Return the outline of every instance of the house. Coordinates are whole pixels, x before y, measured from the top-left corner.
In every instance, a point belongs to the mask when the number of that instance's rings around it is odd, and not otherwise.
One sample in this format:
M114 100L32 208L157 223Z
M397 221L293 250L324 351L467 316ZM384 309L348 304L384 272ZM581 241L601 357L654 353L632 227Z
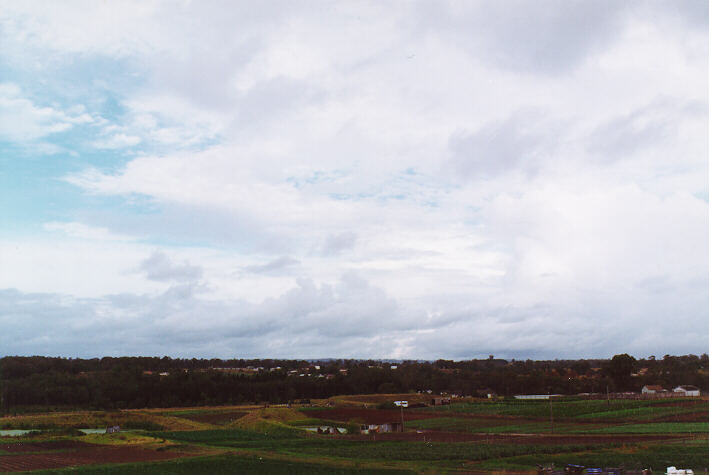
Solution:
M670 466L669 468L668 466L666 471L667 475L693 475L694 473L692 469L678 469L674 466Z
M696 397L700 396L700 389L695 386L689 385L682 385L673 389L673 393L683 393L684 396L692 397Z
M667 391L659 385L644 385L641 391L642 394L653 394L665 392Z

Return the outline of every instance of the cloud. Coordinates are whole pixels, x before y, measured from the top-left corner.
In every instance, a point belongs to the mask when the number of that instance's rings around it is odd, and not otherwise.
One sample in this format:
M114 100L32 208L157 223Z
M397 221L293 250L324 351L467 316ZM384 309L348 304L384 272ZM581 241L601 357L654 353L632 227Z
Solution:
M560 0L547 0L542 2L532 3L521 1L506 2L502 4L494 2L470 2L463 4L452 2L442 5L423 4L420 22L432 34L454 35L461 45L485 61L495 66L529 74L558 74L577 66L593 54L609 47L620 33L627 4L620 5L611 1L583 2L567 2Z
M285 272L300 264L300 260L287 256L282 256L261 265L254 265L243 267L246 272L261 274L268 274Z
M334 286L318 286L309 280L299 280L296 286L278 297L254 305L243 301L212 301L199 296L191 284L176 285L157 295L118 294L89 299L79 299L50 294L25 294L13 289L0 290L0 321L7 330L0 337L0 341L7 354L71 354L79 356L115 354L145 354L145 345L162 354L234 356L235 347L241 355L270 356L318 353L324 356L342 352L353 340L370 338L402 327L395 303L380 290L353 276L345 276ZM365 354L363 350L352 348L352 354Z
M203 270L200 267L191 265L187 261L180 264L174 264L165 253L156 250L153 254L141 262L140 268L146 275L148 279L156 281L167 282L173 281L176 282L191 282L201 279Z
M531 171L538 167L539 155L544 152L544 147L549 147L535 129L539 122L539 118L531 114L518 114L503 121L489 124L470 134L457 133L452 136L449 143L452 156L450 162L453 169L463 178L488 178L505 172L522 170Z
M0 10L0 58L6 83L0 86L0 137L11 150L2 159L3 227L14 231L0 242L0 288L17 288L7 294L6 315L37 315L37 328L64 320L67 329L51 348L69 349L99 334L113 351L247 353L271 356L347 356L462 357L495 354L559 357L563 351L589 351L583 356L606 356L617 348L671 352L673 342L700 344L689 332L705 335L704 311L709 255L707 131L709 48L699 6L689 3L548 2L497 2L276 4L129 2L119 8L100 2L56 6L42 2L15 2ZM27 334L16 328L17 341L52 344L51 333Z
M328 256L335 255L350 249L354 248L358 237L356 233L352 232L341 232L343 233L334 234L327 237L324 242L321 249L321 254L324 256Z
M611 161L630 157L649 148L661 146L675 141L678 133L684 123L690 123L706 117L708 110L706 104L699 102L682 103L670 98L657 98L656 100L627 114L615 118L600 126L590 135L590 151L605 160Z

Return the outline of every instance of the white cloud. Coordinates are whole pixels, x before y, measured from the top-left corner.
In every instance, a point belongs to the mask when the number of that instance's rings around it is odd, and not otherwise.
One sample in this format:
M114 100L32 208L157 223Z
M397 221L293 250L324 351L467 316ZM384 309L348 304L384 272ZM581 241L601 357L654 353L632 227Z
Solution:
M128 135L123 133L117 133L106 138L97 140L92 143L93 146L100 149L118 149L130 147L137 145L142 141L140 137L132 135Z
M137 239L131 236L115 234L105 227L99 227L91 226L78 222L49 222L44 224L44 229L51 232L62 232L68 236L83 239L102 241L129 241Z

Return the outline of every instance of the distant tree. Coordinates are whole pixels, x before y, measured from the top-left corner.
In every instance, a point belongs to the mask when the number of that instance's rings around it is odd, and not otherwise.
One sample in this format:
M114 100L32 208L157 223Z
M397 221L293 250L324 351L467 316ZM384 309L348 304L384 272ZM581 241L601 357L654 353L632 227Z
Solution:
M631 375L635 367L636 359L628 354L621 354L613 356L607 367L607 373L614 382L616 390L626 390L633 389Z

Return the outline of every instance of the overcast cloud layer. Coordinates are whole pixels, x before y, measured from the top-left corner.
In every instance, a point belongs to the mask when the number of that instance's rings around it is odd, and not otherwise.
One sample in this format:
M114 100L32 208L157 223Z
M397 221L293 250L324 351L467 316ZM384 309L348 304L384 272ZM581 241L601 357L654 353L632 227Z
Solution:
M474 358L490 354L510 358L606 357L625 352L640 356L707 352L709 322L709 10L705 2L519 1L449 2L189 2L1 2L0 23L0 354L81 356L142 355L257 357Z

